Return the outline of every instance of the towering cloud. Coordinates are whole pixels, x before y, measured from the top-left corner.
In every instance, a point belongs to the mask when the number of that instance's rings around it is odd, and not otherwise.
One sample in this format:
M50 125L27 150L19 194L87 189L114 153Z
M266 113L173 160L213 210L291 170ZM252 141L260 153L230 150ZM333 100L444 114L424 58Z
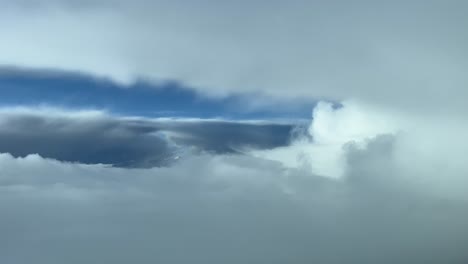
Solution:
M468 147L468 143L465 139L468 127L463 119L437 116L427 116L414 115L385 109L366 106L365 104L350 101L343 103L342 107L334 110L329 103L321 103L315 108L312 122L307 131L297 136L290 146L280 147L270 150L255 150L250 153L255 156L278 161L291 168L298 168L307 170L319 175L335 178L345 178L350 173L362 172L348 165L356 160L352 153L358 155L360 161L365 167L364 174L376 179L399 178L406 185L412 185L430 192L437 193L443 196L466 199L464 187L468 182L467 174L468 168L463 153ZM381 146L382 150L374 150L373 146Z

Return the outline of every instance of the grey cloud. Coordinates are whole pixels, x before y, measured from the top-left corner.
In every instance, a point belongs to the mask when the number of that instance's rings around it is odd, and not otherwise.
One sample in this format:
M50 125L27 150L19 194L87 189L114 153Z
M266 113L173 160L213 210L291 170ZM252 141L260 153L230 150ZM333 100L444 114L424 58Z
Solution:
M208 96L243 93L264 94L282 98L329 98L338 100L351 98L388 106L421 111L447 111L451 113L466 112L467 54L466 49L468 37L465 29L468 22L465 12L468 4L464 1L413 0L409 1L302 1L209 1L123 1L117 0L85 1L58 0L54 1L0 1L0 33L5 40L0 43L0 64L24 67L60 69L83 72L109 77L126 84L140 78L154 81L177 80ZM439 100L451 102L439 108Z
M174 123L160 124L159 129L168 131L179 132L183 135L172 139L176 142L185 145L194 146L217 153L237 152L247 147L249 148L266 149L288 145L290 137L295 125L277 124L251 124L232 122L218 122L181 123L176 122Z
M264 149L287 145L289 138L289 134L293 127L292 125L272 124L260 124L220 121L174 121L132 120L109 116L94 118L53 117L46 114L20 113L9 115L2 113L0 117L2 124L0 131L0 152L5 152L20 156L37 153L45 157L68 161L92 164L101 163L127 167L142 167L168 165L173 162L175 158L190 152L230 153L238 152L244 147Z
M149 263L159 262L170 263L357 263L363 264L380 263L465 263L468 258L465 245L468 241L466 200L442 199L413 187L403 188L396 184L401 180L398 174L374 170L374 165L383 162L391 169L392 161L385 158L393 149L392 137L376 139L370 146L369 151L349 149L348 153L349 171L345 180L336 180L312 175L306 171L284 169L277 163L246 156L205 156L191 157L171 168L135 169L124 169L63 163L32 156L22 159L15 159L7 154L0 155L0 207L5 216L1 218L0 261L7 263L33 262L38 263L126 263L130 262ZM381 161L368 158L375 155L382 157Z

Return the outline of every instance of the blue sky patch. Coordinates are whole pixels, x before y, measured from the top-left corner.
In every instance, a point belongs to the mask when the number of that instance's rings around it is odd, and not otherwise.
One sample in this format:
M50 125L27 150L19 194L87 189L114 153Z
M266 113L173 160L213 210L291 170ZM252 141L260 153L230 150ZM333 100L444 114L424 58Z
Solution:
M248 99L248 95L238 96L232 96L225 98L208 98L200 96L193 91L176 82L167 82L158 86L141 81L134 84L129 87L125 87L104 79L97 79L85 75L68 73L41 72L14 70L0 71L0 86L2 90L0 101L0 106L14 106L49 105L54 107L105 109L117 114L128 115L134 115L150 117L187 117L210 118L245 119L309 119L314 102L296 104L292 107L279 107L271 106L246 110L244 105Z

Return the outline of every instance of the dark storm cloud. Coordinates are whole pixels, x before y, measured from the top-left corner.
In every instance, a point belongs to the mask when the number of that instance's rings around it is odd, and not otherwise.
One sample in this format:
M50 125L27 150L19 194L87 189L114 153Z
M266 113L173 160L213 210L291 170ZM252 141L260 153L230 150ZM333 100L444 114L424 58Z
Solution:
M0 114L1 123L0 132L0 152L9 153L15 156L24 156L37 153L44 157L52 158L60 160L91 164L102 163L125 167L142 167L166 165L188 152L233 153L245 147L263 149L286 145L293 125L243 123L239 122L213 121L181 121L133 120L102 115L97 118L67 117L48 116L44 114L28 113L20 113Z

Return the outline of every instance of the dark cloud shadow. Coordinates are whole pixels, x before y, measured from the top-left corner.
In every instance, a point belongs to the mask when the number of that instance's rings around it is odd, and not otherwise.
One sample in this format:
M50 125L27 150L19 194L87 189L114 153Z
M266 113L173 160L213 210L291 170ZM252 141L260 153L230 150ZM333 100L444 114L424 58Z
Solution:
M216 121L177 121L131 120L106 116L93 118L54 117L41 114L23 113L17 113L2 117L2 125L0 129L0 152L9 153L17 157L37 153L44 157L60 160L90 164L102 163L122 167L147 167L168 165L188 152L206 152L219 154L226 153L237 153L244 147L264 149L287 145L293 125L263 124Z

